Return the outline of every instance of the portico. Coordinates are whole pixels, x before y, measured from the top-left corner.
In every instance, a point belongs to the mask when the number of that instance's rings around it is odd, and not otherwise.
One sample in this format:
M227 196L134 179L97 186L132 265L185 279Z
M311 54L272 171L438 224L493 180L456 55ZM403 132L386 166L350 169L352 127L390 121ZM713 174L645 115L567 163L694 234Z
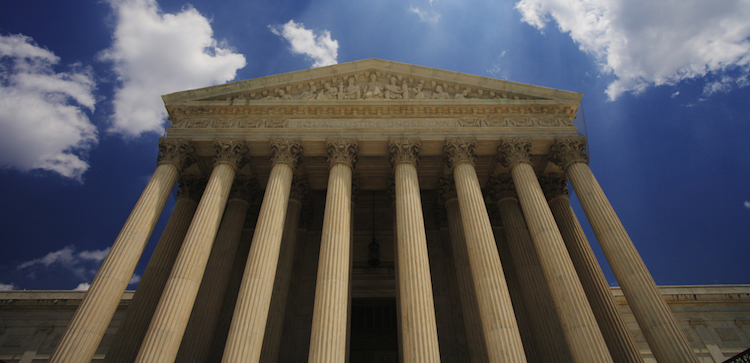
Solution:
M567 201L564 179L557 193L539 179L568 175L649 345L659 362L697 362L692 350L588 166L584 139L572 123L582 94L372 59L163 95L172 125L160 143L158 168L50 361L57 362L88 362L95 352L173 184L182 179L184 204L164 232L163 259L152 259L154 277L145 275L129 309L106 360L127 362L182 361L209 362L356 362L542 362L551 360L569 362L641 362L635 343L620 315ZM374 329L385 342L395 320L398 346L354 344L362 330ZM196 182L204 177L203 193L195 194Z

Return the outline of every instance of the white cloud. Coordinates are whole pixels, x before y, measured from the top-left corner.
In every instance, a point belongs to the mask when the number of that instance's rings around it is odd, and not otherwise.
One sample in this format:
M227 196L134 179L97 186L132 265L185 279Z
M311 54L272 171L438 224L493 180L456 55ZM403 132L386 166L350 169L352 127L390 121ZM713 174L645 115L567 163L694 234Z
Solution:
M35 44L30 37L19 35L0 36L0 167L13 168L24 171L36 169L48 170L79 181L89 166L83 156L98 142L97 131L84 111L94 111L95 100L93 93L96 86L90 69L73 64L68 72L55 72L54 68L61 60L54 53Z
M82 282L84 283L80 283L77 287L72 290L76 291L86 291L89 289L90 285L90 283L86 282Z
M166 14L161 12L155 0L109 0L118 18L112 47L102 52L101 59L111 61L119 82L114 98L114 112L110 131L128 136L136 136L146 132L162 132L167 114L160 96L163 94L224 83L235 78L237 70L246 66L245 57L213 38L213 31L209 20L189 5L177 14Z
M409 12L413 13L419 16L420 21L434 24L438 23L440 18L440 14L432 10L424 10L410 5ZM433 3L430 1L430 5Z
M637 93L652 85L674 84L682 80L701 77L713 72L721 78L730 77L739 86L746 86L750 63L750 2L743 1L666 0L662 1L642 0L520 0L515 4L525 22L540 29L553 20L579 44L580 49L595 56L603 72L613 74L618 78L609 85L606 91L611 100L626 92ZM706 93L725 91L728 80L723 80L715 85L710 85Z
M750 201L745 201L744 204L745 207L749 209L750 209Z
M134 274L129 281L128 285L137 284L141 280L141 276L137 274Z
M305 29L303 23L296 23L292 20L283 25L275 27L269 25L269 29L275 34L282 37L291 43L291 50L293 54L303 54L313 61L313 67L319 67L337 64L337 59L338 41L332 39L329 30L323 30L321 34L316 35L312 30Z
M12 283L8 284L0 283L0 291L6 291L17 290L17 286L14 286L16 285Z
M109 251L109 247L103 250L96 250L90 251L86 250L79 252L75 252L75 247L71 245L50 253L40 258L21 263L17 266L17 270L28 269L34 269L56 267L60 267L72 273L78 278L87 279L95 275L99 266L106 256Z

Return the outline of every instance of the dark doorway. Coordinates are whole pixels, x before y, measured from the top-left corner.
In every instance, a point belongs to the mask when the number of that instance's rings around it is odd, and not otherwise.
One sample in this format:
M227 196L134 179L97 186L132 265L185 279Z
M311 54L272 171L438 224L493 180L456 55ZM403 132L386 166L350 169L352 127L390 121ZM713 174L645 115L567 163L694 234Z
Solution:
M351 363L398 363L398 340L396 298L354 298L352 302L351 330L350 351Z

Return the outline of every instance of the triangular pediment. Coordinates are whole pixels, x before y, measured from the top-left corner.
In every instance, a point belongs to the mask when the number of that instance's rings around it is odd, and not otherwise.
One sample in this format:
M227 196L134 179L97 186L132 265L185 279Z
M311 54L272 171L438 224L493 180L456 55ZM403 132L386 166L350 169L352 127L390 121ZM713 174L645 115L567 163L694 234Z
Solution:
M460 104L491 101L512 104L525 103L578 105L582 95L578 93L437 69L377 59L367 59L358 61L258 78L170 94L162 97L167 106L225 103L238 105L288 104L338 102L354 103L393 102L455 103Z

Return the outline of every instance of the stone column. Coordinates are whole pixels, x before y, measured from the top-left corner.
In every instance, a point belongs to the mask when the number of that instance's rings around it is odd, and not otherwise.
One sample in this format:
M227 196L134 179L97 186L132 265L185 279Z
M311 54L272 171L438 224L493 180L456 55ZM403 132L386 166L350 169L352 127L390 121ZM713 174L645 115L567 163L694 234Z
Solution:
M260 361L267 363L277 363L281 344L282 331L287 303L287 297L289 292L295 249L297 242L297 232L299 228L300 212L308 193L309 185L306 178L295 178L293 180L286 214L278 264L268 319L266 327Z
M447 215L447 222L450 236L457 281L467 340L471 362L476 363L488 362L487 351L480 318L474 284L472 278L464 231L461 219L460 208L453 178L443 176L438 183L438 190L440 201L445 207Z
M421 142L417 139L390 139L389 144L390 162L394 169L395 179L397 231L397 241L399 272L398 276L402 325L403 355L405 362L440 362L440 358L431 279L424 222L417 170L417 165Z
M563 168L570 180L613 272L644 335L657 361L662 362L697 362L697 358L666 303L659 292L654 281L619 219L588 166L588 158L585 152L586 143L583 137L557 139L551 148L551 161Z
M232 268L226 290L223 298L221 311L216 330L212 339L212 346L210 355L206 363L220 363L222 358L233 316L238 294L242 280L243 274L245 268L260 207L260 198L248 208L240 239L240 243L236 254L232 264Z
M453 171L469 258L489 360L491 362L526 362L524 351L507 286L481 190L474 166L476 141L465 139L447 139L444 150L445 162Z
M133 274L136 266L156 224L168 197L182 169L192 163L193 149L186 140L160 139L157 167L146 187L101 266L84 299L72 319L64 335L61 339L51 357L50 362L60 363L81 362L90 362Z
M180 187L175 206L145 270L124 317L119 326L105 357L104 362L111 363L132 363L136 357L175 261L206 184L206 178L188 177L183 176L179 183Z
M309 363L345 362L346 352L347 319L351 238L351 205L352 171L356 162L358 147L356 140L328 139L326 145L330 167L322 232L313 315L309 357Z
M530 308L523 299L517 270L514 265L505 235L504 227L500 226L502 224L500 214L497 207L494 202L487 200L487 193L485 193L485 201L492 225L501 262L503 266L506 280L521 338L524 346L527 362L532 363L544 363L545 361L537 345L546 343L536 339L530 320ZM498 215L493 219L493 213ZM496 224L495 220L501 222Z
M540 263L549 287L574 362L613 362L597 324L564 243L531 165L531 139L508 138L502 139L499 149L499 159L510 171L532 240L536 248Z
M400 275L399 267L398 250L396 247L398 244L397 220L396 203L396 195L395 176L391 174L387 179L386 192L391 203L393 237L394 269L395 277ZM403 362L403 343L402 334L403 324L401 314L401 298L399 280L397 277L395 280L397 327L398 351L399 362Z
M284 140L271 140L270 145L272 152L272 167L247 260L222 361L227 362L259 362L277 268L282 237L294 170L299 164L302 151L299 140L282 139Z
M247 150L243 140L215 140L214 145L216 152L213 170L179 253L135 362L174 362L194 303L196 298L212 246L214 242L236 172Z
M234 181L218 232L206 266L204 275L176 358L176 362L186 362L205 363L209 356L213 337L217 329L223 301L232 270L232 265L239 246L243 227L250 202L258 197L260 189L257 180L239 177Z
M569 253L600 329L615 363L638 363L643 362L640 352L624 321L603 273L569 202L566 177L562 174L550 174L545 177L540 178L540 183Z
M494 178L490 180L488 193L497 205L504 228L507 245L519 283L520 292L529 312L528 319L533 331L541 357L555 357L556 362L572 362L570 351L559 323L560 319L550 295L550 289L541 266L538 255L525 221L516 193L513 183L509 175L504 175L499 178Z

